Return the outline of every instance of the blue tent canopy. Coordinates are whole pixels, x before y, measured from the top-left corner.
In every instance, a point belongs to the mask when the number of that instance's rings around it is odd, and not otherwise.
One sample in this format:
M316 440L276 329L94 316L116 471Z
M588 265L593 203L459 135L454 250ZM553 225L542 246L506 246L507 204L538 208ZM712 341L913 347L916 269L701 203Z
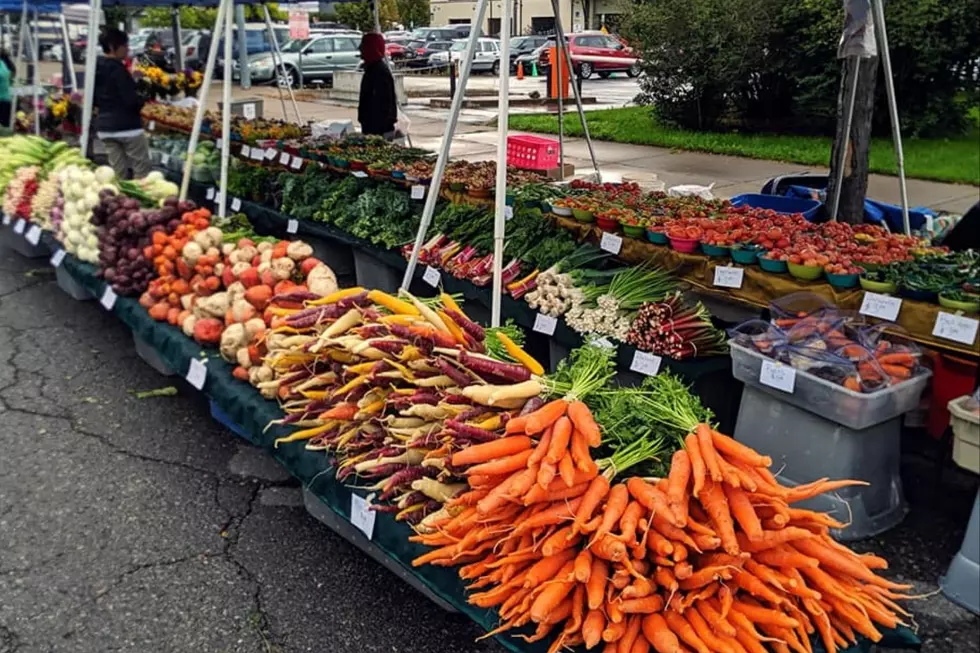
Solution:
M40 13L60 13L61 9L61 2L46 0L42 2L37 2L29 0L27 4L29 11L37 10ZM22 0L0 0L0 11L20 13L23 8L23 4Z

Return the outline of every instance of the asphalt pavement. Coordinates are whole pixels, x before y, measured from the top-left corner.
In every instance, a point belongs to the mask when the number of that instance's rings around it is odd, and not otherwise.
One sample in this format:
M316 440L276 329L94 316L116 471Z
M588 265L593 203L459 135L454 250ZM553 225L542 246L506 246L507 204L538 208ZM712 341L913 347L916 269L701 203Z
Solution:
M299 488L273 460L212 421L202 397L180 381L161 377L135 355L130 332L95 302L75 302L59 291L46 259L30 261L0 247L0 653L214 652L233 653L502 653L497 642L474 642L481 632L464 617L443 612L382 567L310 517L303 508ZM977 650L979 621L935 592L937 579L959 546L977 482L949 470L939 479L933 463L911 456L904 471L911 512L904 523L889 533L857 545L886 555L892 562L891 577L910 581L928 598L911 604L928 653L964 653ZM138 400L132 392L173 385L179 388L178 396Z

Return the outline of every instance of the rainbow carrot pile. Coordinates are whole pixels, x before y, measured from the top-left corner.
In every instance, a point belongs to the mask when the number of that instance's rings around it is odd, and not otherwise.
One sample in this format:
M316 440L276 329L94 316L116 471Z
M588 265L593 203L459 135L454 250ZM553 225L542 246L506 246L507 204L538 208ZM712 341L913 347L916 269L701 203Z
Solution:
M498 608L501 625L486 636L524 627L520 636L530 642L552 637L550 652L581 645L590 650L602 646L604 653L765 653L812 653L811 637L819 638L829 653L845 648L860 636L880 641L879 627L895 628L907 614L897 603L909 586L893 583L875 574L888 566L884 558L857 554L831 539L829 530L846 526L825 514L792 507L794 503L859 482L822 480L793 488L782 487L768 469L772 460L703 424L691 424L683 447L673 454L667 478L609 482L617 470L593 461L588 450L601 444L600 430L585 402L557 398L534 412L508 421L503 439L470 447L453 455L452 465L466 468L470 490L447 503L447 514L412 539L435 548L412 563L459 566L473 605Z

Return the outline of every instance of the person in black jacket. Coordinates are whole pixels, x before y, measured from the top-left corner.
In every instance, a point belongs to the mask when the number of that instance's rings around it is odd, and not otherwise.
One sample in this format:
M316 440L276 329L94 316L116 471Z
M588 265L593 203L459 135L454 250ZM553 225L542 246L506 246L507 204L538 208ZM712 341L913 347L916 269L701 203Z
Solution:
M397 109L393 77L385 61L385 42L382 34L372 33L365 33L360 44L360 53L364 62L362 79L359 96L358 115L362 133L372 135L379 135L390 139L394 137L397 118Z
M95 122L97 136L104 144L110 165L121 179L127 178L130 168L136 178L146 177L152 170L149 154L147 138L143 130L140 113L143 103L137 92L135 81L123 63L129 56L128 36L116 28L109 28L101 35L100 42L104 55L97 62L95 82L94 105L98 112Z

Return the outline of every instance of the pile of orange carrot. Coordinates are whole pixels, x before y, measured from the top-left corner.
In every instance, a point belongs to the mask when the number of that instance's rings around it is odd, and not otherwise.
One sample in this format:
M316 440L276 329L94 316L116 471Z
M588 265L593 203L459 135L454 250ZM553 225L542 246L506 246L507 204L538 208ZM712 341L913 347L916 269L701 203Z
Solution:
M552 637L551 653L575 645L610 653L812 653L811 638L819 638L829 653L845 648L862 636L878 642L881 628L894 628L908 615L898 603L910 587L890 582L875 573L888 565L881 557L857 554L832 539L828 531L845 526L825 514L792 507L793 503L858 482L822 480L793 488L782 487L768 469L772 460L701 423L673 456L668 478L610 481L616 472L592 461L589 449L601 443L600 429L584 402L556 399L532 413L509 420L503 439L463 449L452 457L453 466L468 467L469 490L449 503L449 515L412 539L435 548L413 563L458 566L473 605L497 608L502 623L487 636L517 629L528 642Z

